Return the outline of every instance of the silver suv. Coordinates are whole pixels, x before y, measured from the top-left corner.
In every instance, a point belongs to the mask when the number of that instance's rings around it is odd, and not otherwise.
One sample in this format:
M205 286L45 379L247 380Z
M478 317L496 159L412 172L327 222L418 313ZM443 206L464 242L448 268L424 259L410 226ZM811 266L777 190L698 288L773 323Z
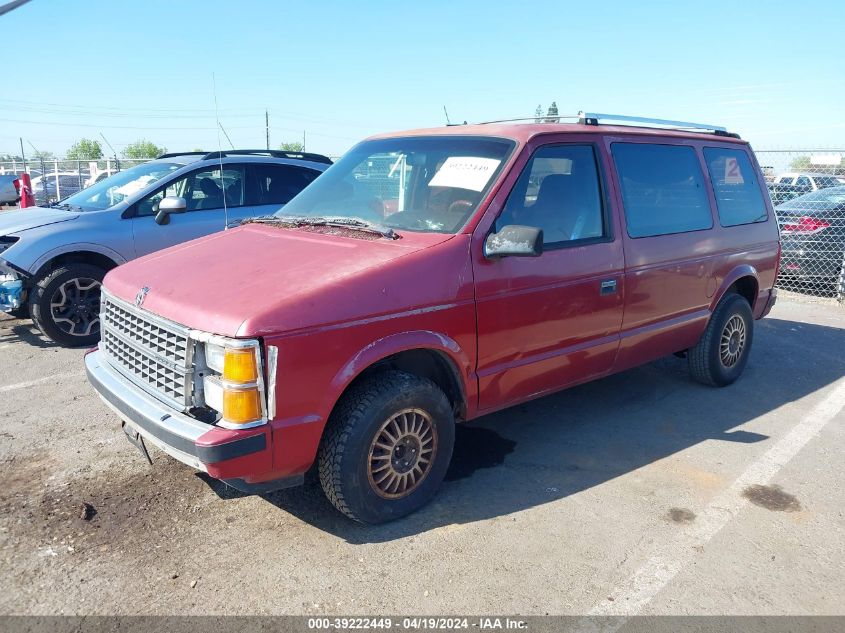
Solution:
M332 164L329 158L316 154L258 150L235 150L222 152L168 154L111 176L48 207L38 207L0 213L0 310L20 316L29 315L44 335L64 346L93 345L99 338L99 312L100 284L107 271L126 261L221 230L243 219L275 213Z

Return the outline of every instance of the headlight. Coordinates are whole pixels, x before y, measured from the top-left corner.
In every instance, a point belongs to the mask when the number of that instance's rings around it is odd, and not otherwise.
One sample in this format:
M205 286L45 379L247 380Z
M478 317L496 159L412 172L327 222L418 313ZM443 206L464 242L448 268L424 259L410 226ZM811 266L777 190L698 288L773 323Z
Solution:
M203 377L203 388L206 405L222 414L222 418L218 424L226 428L246 428L266 423L266 412L262 369L259 342L254 340L247 341L214 337L205 342L205 365L213 372Z

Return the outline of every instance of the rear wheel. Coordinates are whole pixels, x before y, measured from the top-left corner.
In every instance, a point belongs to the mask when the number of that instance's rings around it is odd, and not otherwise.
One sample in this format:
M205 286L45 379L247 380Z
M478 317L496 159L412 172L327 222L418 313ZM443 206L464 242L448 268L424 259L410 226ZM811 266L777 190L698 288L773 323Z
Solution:
M321 484L327 497L337 509L356 521L367 523L380 523L398 518L415 511L430 500L443 480L450 461L454 442L454 417L445 394L430 380L400 371L386 371L365 379L344 395L330 418L318 456L318 468Z
M64 346L71 347L92 345L98 342L100 335L99 313L101 284L106 271L90 264L70 263L61 266L44 275L35 285L30 296L30 314L35 324L45 336Z
M726 386L734 382L742 373L746 364L752 343L754 321L750 306L746 299L736 294L728 294L721 301L712 315L705 331L698 343L688 351L688 364L692 377L699 382L713 386Z

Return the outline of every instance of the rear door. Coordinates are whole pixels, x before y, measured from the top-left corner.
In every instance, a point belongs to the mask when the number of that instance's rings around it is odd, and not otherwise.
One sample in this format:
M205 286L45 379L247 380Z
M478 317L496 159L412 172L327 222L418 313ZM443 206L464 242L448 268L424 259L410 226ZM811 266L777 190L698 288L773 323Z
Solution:
M207 235L224 229L227 221L237 218L242 211L245 199L245 166L237 164L224 164L222 172L218 166L203 167L171 181L135 204L133 208L131 222L135 247L136 257ZM170 214L168 224L160 225L155 222L159 203L166 196L178 196L186 198L187 212L179 214Z
M529 156L509 194L504 187L487 211L496 223L481 221L474 235L474 265L477 305L478 357L477 364L481 410L496 409L608 373L617 352L624 296L623 249L603 178L607 166L600 147L589 137L563 136L528 145ZM537 258L517 257L486 259L483 254L483 241L490 232L512 224L535 226L544 230L544 252Z
M699 338L709 317L710 297L716 288L711 286L717 245L713 229L715 224L702 162L696 147L677 139L640 138L608 139L608 146L613 159L624 224L626 302L617 369L624 369L692 346Z

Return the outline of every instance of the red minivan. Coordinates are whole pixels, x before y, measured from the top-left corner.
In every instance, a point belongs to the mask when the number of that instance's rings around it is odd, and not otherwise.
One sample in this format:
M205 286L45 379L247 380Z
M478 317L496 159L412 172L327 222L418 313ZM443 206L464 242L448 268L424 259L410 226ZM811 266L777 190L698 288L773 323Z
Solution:
M716 387L730 384L742 374L752 344L754 321L766 315L774 302L779 253L778 229L760 169L747 142L717 127L637 119L638 125L605 125L601 115L583 115L577 123L461 125L376 136L356 145L279 213L130 262L108 273L103 285L100 346L85 357L88 377L105 402L122 418L125 434L146 453L147 443L243 492L262 493L300 483L315 462L325 494L340 511L358 521L376 523L407 515L428 501L441 483L452 456L454 424L672 354L686 355L693 379Z

